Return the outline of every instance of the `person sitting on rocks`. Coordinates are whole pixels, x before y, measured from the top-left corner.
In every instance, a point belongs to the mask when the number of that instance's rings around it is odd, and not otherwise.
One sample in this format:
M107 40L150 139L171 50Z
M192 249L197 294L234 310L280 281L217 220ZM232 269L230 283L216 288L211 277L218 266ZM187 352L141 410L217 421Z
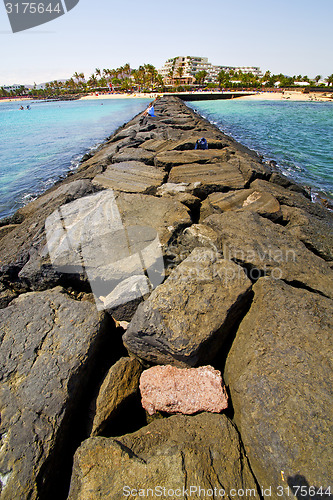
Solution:
M203 136L201 139L197 140L195 145L195 149L206 150L208 149L208 145L207 141Z

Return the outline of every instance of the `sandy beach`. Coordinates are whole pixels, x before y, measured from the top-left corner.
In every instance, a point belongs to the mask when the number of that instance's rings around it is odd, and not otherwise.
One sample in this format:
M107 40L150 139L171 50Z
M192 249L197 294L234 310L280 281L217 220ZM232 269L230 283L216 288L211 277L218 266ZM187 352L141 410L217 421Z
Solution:
M300 91L292 91L260 92L250 95L239 97L239 99L252 100L280 100L303 101L317 101L322 102L333 101L333 89L330 91L325 91L321 93L314 92L304 93Z
M84 96L79 99L84 100L89 100L98 99L102 100L107 99L122 99L139 98L143 98L154 99L159 96L161 96L164 94L136 92L131 94L121 93L109 94L111 93L94 93Z

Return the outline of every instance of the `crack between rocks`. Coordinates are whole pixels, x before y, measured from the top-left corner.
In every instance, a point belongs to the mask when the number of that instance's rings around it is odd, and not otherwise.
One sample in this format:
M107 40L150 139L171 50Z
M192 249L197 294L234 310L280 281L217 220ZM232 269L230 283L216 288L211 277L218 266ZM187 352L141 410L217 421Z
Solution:
M316 294L329 299L333 299L330 296L325 294L321 291L313 288L297 280L293 280L281 279L281 280L290 286L297 289L302 289L308 291L308 292Z

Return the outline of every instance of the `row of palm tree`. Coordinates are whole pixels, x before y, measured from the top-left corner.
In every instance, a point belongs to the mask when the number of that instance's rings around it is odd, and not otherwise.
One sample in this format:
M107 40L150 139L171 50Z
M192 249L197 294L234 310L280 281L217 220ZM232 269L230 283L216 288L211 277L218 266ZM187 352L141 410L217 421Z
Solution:
M258 88L264 86L269 87L273 87L279 84L279 87L290 87L295 86L295 82L309 84L313 86L318 85L319 81L322 80L322 75L316 75L315 79L310 79L308 76L296 75L290 77L282 74L271 74L270 70L260 77L251 73L243 73L241 70L236 72L231 70L232 71L221 71L218 76L218 82L220 87L228 87L237 86L254 87ZM325 80L328 86L333 84L333 74L328 76Z

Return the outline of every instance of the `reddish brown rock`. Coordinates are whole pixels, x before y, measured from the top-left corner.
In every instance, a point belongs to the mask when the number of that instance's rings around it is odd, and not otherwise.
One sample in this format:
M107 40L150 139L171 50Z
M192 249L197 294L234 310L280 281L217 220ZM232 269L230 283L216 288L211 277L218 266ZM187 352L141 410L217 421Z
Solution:
M156 366L144 371L141 376L140 381L140 388L143 406L151 416L158 411L163 411L169 413L174 413L193 414L201 411L205 411L219 413L228 406L228 398L222 380L221 373L208 365L203 367L186 369L178 368L168 365L164 366Z

